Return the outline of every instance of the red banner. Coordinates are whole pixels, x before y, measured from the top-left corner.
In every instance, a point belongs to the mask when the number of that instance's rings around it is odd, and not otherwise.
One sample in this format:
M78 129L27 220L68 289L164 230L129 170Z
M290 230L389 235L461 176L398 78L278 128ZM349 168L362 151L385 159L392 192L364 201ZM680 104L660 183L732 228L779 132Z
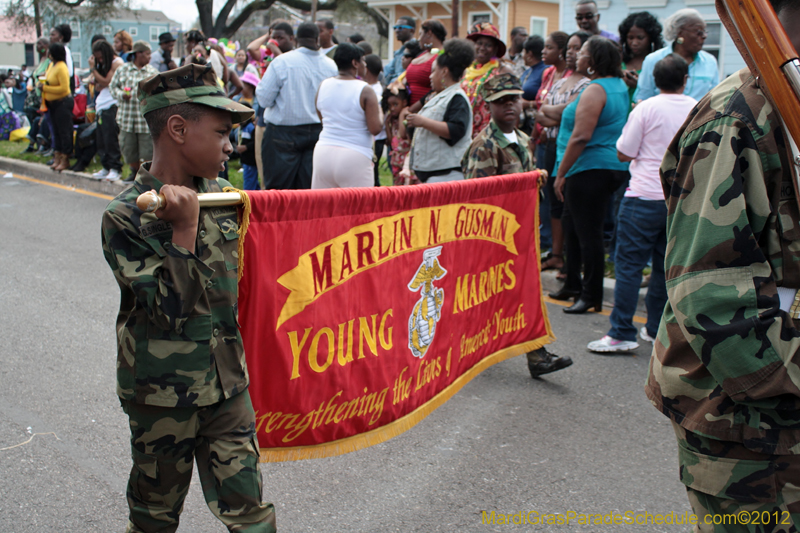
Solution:
M251 213L244 243L244 266L240 283L239 314L246 353L262 461L281 461L340 454L382 442L412 427L488 366L547 344L553 340L541 293L538 246L538 172L425 186L313 191L274 191L250 193Z

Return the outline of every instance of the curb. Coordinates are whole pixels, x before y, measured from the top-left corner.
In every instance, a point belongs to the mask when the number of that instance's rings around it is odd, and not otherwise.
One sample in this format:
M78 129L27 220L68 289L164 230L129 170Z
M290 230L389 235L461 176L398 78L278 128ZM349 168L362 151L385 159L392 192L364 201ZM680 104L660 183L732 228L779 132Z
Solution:
M541 273L542 288L546 297L549 292L555 292L562 288L563 282L556 279L556 271L546 271ZM610 278L604 278L603 285L604 283L603 306L609 308L613 308L614 304L614 298L615 280ZM639 294L636 313L642 316L646 316L646 310L645 299L647 292L647 288L643 288L639 290Z
M88 173L77 172L66 170L60 173L52 171L49 167L43 164L9 158L0 156L0 169L3 173L10 172L41 180L102 194L106 194L115 197L128 186L121 181L112 182L93 179Z

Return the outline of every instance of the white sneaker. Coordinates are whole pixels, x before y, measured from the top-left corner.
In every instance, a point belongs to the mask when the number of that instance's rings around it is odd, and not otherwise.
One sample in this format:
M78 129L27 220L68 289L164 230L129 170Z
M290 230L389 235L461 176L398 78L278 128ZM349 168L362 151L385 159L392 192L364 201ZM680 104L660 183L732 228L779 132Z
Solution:
M109 170L104 168L103 169L97 172L93 173L92 177L95 179L100 180L106 178L109 174Z
M606 335L602 339L589 343L587 347L589 351L600 353L619 353L628 352L639 347L638 343L634 341L630 341L618 340Z
M647 328L643 326L640 330L639 332L639 336L642 340L652 344L654 343L655 339L649 335L646 329Z
M105 179L108 181L117 181L121 178L121 174L119 170L113 169L111 169Z

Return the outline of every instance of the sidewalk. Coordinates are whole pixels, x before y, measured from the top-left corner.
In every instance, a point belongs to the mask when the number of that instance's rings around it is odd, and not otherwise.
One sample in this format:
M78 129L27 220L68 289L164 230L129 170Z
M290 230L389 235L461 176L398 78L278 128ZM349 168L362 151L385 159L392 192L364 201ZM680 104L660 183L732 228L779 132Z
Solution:
M541 273L542 286L545 297L547 297L548 293L558 291L564 284L556 279L556 270L545 271ZM610 278L604 278L604 285L603 306L606 308L613 308L614 296L615 280ZM637 306L637 315L646 316L645 296L646 298L647 288L642 288L639 292L639 296Z
M36 179L46 181L97 193L104 194L114 197L128 186L120 181L114 182L94 180L90 174L65 170L60 173L53 171L44 164L31 162L4 157L0 157L0 173L5 174L9 172Z

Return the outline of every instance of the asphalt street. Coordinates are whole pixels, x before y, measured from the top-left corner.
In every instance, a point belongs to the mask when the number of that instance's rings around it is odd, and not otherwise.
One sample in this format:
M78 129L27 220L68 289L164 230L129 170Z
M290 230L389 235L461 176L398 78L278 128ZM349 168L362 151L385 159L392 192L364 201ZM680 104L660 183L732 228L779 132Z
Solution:
M643 345L634 356L600 356L587 353L585 344L606 334L609 317L592 313L580 316L566 316L558 305L547 305L558 340L550 349L573 358L575 365L538 381L530 379L524 356L490 367L414 428L383 444L338 457L262 465L265 498L276 505L279 532L626 531L689 531L688 526L561 525L503 525L482 523L491 512L536 517L531 511L543 514L648 512L682 514L690 511L685 491L678 479L676 443L670 422L651 406L643 391L651 346ZM81 532L124 532L127 514L125 490L130 464L127 422L115 393L115 318L120 294L100 248L100 216L108 200L25 180L0 178L0 493L0 533ZM179 531L189 533L224 532L208 510L196 478L186 503Z

